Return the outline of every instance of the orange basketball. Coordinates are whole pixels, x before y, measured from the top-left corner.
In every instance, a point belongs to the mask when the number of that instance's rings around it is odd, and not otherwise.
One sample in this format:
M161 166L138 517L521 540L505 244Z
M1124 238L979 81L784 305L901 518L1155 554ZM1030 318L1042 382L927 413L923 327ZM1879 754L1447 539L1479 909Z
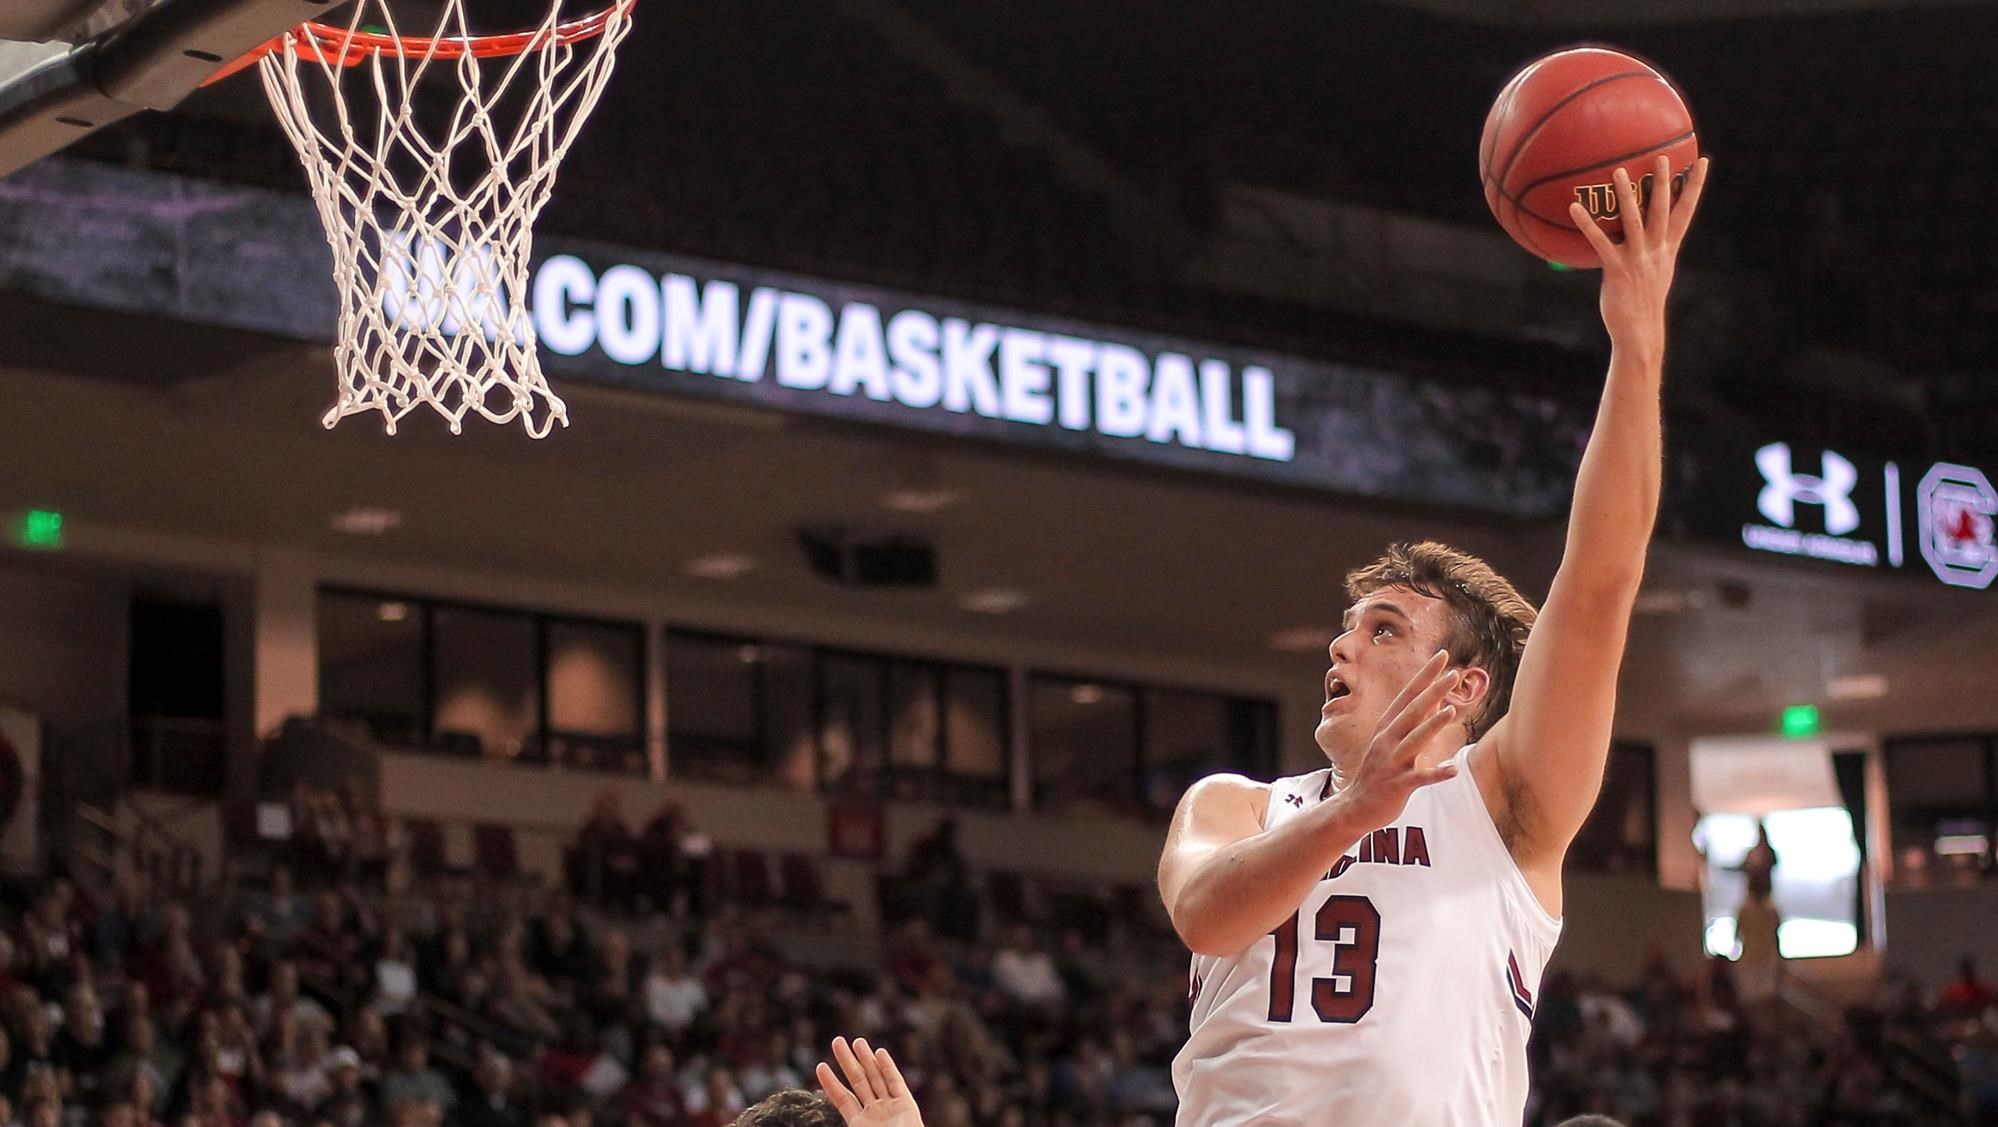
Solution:
M1571 220L1568 204L1579 201L1614 239L1622 234L1612 174L1620 166L1637 179L1641 198L1648 201L1657 156L1667 156L1675 195L1699 154L1696 130L1683 98L1669 80L1646 63L1614 50L1581 46L1549 54L1525 66L1503 88L1489 113L1481 138L1479 158L1485 198L1495 217L1517 243L1540 258L1579 268L1600 267L1600 259Z

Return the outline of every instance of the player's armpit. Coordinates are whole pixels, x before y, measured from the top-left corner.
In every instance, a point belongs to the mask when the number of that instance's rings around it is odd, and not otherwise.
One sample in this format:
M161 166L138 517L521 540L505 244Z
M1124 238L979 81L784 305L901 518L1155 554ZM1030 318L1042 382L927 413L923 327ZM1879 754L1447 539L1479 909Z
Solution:
M1600 788L1612 733L1616 690L1635 593L1634 587L1565 584L1557 577L1522 655L1509 711L1479 743L1496 758L1506 809L1496 812L1515 858L1525 865L1544 862L1557 867L1594 804Z

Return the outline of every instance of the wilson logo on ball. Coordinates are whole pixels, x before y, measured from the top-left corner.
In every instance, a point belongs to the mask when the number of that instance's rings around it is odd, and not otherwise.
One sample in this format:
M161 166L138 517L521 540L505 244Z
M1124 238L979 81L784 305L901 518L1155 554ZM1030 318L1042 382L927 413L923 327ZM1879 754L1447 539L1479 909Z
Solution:
M1573 189L1575 197L1593 219L1601 220L1618 218L1620 203L1613 182L1578 185ZM1647 173L1636 183L1641 206L1648 207L1651 199L1655 174ZM1675 199L1681 191L1689 170L1676 173L1671 177L1671 192Z

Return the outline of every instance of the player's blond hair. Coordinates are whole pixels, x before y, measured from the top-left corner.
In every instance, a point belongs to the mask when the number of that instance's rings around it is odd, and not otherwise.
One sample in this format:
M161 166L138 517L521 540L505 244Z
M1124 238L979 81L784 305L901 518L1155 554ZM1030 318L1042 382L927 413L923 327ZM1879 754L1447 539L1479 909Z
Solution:
M1354 601L1387 587L1403 587L1443 601L1450 607L1450 625L1442 642L1453 664L1484 669L1491 681L1479 712L1466 723L1472 740L1479 738L1507 712L1520 659L1538 610L1509 583L1480 558L1437 542L1392 544L1381 558L1346 575L1346 592Z

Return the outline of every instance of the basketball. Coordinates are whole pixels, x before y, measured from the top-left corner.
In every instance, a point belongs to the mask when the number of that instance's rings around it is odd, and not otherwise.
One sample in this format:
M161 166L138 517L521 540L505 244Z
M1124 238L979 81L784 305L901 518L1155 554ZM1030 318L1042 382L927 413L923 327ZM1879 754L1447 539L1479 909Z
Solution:
M1492 213L1514 241L1538 257L1573 268L1598 268L1601 260L1571 218L1568 204L1579 201L1614 239L1622 234L1612 173L1621 166L1637 181L1641 200L1649 200L1656 157L1668 157L1674 194L1699 155L1697 134L1687 105L1673 84L1649 64L1622 53L1601 47L1577 47L1546 55L1526 65L1502 88L1483 127L1479 157L1484 194Z

